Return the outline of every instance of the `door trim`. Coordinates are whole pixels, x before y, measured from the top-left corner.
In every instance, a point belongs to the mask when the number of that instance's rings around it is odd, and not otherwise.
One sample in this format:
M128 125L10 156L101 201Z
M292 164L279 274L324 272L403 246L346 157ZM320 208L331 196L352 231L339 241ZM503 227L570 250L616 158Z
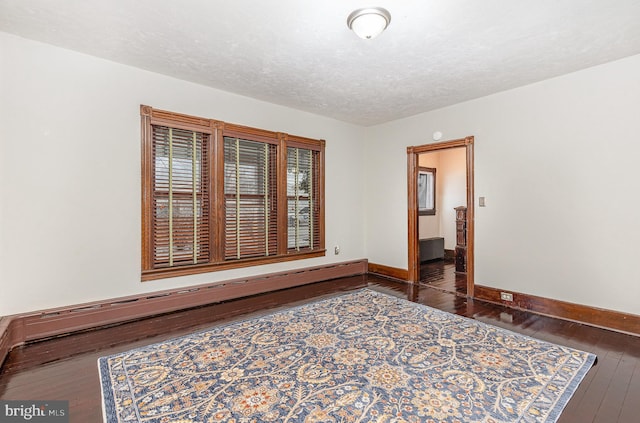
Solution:
M466 185L467 225L467 297L474 297L474 252L475 248L474 227L474 136L469 136L464 138L437 143L407 147L407 169L408 191L408 282L413 283L419 283L419 245L417 191L418 159L419 154L465 146L466 151Z

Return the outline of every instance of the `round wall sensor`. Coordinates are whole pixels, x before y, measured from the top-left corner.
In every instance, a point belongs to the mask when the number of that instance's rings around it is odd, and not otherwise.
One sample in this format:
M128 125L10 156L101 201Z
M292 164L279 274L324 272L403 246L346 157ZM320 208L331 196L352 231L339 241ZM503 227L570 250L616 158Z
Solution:
M443 135L442 132L438 131L437 131L433 133L433 137L432 135L434 141L437 141L441 139Z

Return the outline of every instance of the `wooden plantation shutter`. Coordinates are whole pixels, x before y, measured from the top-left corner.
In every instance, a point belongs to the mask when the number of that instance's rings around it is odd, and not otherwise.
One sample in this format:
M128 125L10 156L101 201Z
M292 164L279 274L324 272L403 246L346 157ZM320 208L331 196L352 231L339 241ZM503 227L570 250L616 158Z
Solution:
M277 254L277 145L269 143L231 137L224 137L224 196L225 200L224 253L225 260L230 260L264 256L273 256Z
M168 267L209 262L210 257L209 244L210 231L209 226L209 161L208 157L209 135L200 132L160 125L152 125L153 149L153 223L151 228L153 240L153 268Z

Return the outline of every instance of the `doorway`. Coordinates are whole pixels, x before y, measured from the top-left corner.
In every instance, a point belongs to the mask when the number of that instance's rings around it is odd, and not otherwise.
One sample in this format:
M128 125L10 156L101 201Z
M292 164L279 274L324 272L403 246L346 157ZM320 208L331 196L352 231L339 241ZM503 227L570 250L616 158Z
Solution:
M420 270L421 266L420 247L419 220L420 214L425 214L419 211L419 202L424 203L424 201L418 193L419 176L421 176L420 156L429 153L445 151L452 149L464 148L466 175L466 192L464 196L466 204L459 204L466 207L466 215L463 222L458 223L464 223L466 243L463 257L457 259L463 259L466 273L456 273L454 277L460 278L466 276L466 297L474 297L474 177L473 154L474 137L470 136L465 138L437 143L411 147L407 147L408 169L408 250L409 254L408 261L408 281L416 284L420 282ZM449 265L448 270L453 275L455 268ZM460 252L456 246L456 253Z

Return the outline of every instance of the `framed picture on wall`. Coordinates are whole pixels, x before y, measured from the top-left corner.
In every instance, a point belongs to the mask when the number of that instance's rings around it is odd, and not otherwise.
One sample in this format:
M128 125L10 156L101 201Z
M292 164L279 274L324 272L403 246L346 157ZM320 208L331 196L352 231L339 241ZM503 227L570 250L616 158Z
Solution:
M436 205L435 191L436 183L435 185L436 172L436 168L419 167L418 172L417 190L418 190L417 196L418 200L418 209L419 215L436 215L435 203Z

